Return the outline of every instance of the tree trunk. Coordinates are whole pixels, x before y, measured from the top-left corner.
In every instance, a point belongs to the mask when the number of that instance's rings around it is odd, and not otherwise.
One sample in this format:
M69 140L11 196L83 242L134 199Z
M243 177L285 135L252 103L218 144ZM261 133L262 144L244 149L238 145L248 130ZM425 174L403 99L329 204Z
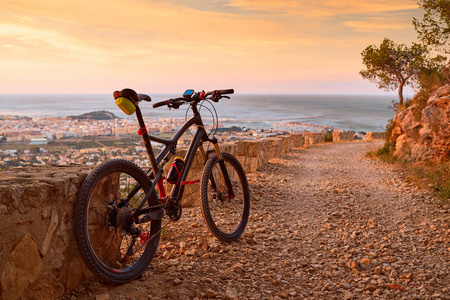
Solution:
M399 102L399 106L403 106L403 92L404 82L400 82L399 88L398 90Z

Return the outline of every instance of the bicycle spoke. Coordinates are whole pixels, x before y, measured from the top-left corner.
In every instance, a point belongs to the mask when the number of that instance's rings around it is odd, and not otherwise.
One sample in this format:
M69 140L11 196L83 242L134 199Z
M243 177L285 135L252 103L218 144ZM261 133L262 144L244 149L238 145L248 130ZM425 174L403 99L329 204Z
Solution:
M111 240L111 242L106 252L107 256L109 254L111 247L115 239L113 238L116 236L117 232L116 231L116 235L115 233L113 237Z
M97 194L94 192L93 195L100 199L103 203L104 201L104 204L109 205L109 203L112 201L109 202L105 200Z
M117 200L117 194L118 188L120 188L120 173L118 176L118 184L119 186L116 188L113 183L112 176L117 176L116 173L114 173L108 176L108 181L112 192L114 192L114 200Z
M120 262L120 258L119 255L121 255L121 239L120 241L118 236L117 241L118 239L118 250L116 256L115 262Z
M145 195L144 193L140 193L140 196L131 204L129 205L134 208L136 203L140 203Z
M91 211L98 215L99 216L106 221L107 221L106 217L104 216L100 213L91 208L90 209L89 211Z
M110 236L113 231L110 231L108 234L108 235L103 241L100 246L96 249L96 252L98 252L98 250L102 247L105 242Z
M105 229L106 228L101 228L90 237L93 238L94 238L97 234Z

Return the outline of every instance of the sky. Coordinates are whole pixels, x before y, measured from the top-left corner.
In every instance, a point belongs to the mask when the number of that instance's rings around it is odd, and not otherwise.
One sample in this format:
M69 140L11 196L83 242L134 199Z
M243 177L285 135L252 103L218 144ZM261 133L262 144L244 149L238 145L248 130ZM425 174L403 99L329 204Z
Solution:
M363 68L361 53L368 45L379 45L385 37L409 45L418 39L411 18L423 16L414 0L198 0L75 0L1 0L0 8L0 93L107 93L129 87L143 93L181 93L186 89L207 90L232 88L241 93L362 94L387 94L368 81L362 79L358 72Z

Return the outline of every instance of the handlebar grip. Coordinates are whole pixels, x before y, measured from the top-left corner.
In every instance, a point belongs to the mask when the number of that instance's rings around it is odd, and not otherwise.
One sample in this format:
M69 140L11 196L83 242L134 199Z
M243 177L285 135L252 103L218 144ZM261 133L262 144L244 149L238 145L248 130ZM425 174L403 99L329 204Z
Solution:
M217 93L220 94L234 94L234 89L226 89L222 90L217 90Z
M169 100L166 100L162 101L155 103L151 106L153 106L153 108L157 108L168 104L169 102Z

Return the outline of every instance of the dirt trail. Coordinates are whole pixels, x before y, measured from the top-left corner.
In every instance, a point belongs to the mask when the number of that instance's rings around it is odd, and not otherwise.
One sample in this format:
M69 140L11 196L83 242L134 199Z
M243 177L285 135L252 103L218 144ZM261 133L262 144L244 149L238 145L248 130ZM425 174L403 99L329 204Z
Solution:
M186 209L181 220L167 228L156 257L141 279L121 286L110 286L94 281L88 282L66 298L76 299L259 299L450 299L450 210L427 193L420 191L409 185L388 166L364 157L370 146L366 142L322 145L294 151L288 155L272 161L256 174L249 176L252 193L252 209L248 228L240 240L230 244L224 244L215 239L208 231L198 208Z

